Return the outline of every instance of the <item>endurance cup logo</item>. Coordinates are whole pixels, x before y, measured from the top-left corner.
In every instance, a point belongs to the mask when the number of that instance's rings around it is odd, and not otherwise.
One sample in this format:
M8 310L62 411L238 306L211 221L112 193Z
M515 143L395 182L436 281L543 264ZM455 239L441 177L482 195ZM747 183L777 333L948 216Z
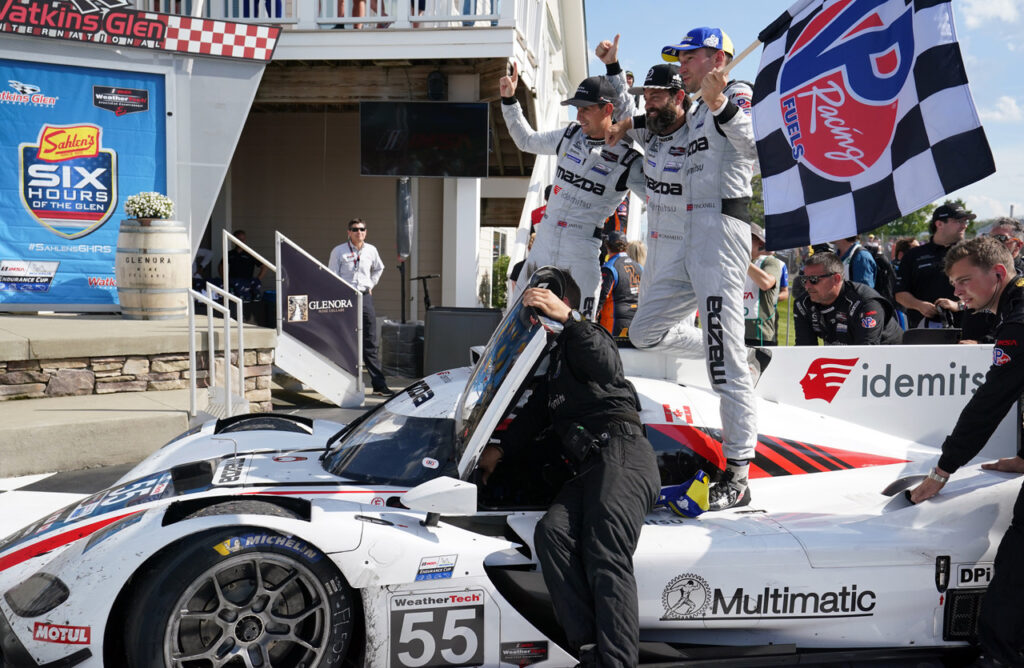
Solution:
M898 97L911 71L914 59L913 4L886 0L837 0L825 3L824 9L806 25L787 53L779 75L780 104L794 160L800 159L825 177L847 179L869 170L887 150L893 137L898 111Z
M117 157L115 151L101 147L101 128L92 124L67 126L43 125L36 143L23 143L19 145L21 198L24 206L37 222L54 233L66 239L75 239L86 236L98 228L110 217L117 205Z

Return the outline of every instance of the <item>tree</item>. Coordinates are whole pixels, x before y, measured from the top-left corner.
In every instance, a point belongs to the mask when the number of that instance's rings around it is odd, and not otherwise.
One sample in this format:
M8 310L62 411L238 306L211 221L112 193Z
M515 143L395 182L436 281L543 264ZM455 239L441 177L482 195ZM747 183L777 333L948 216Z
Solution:
M510 260L509 256L501 255L493 262L492 269L492 283L491 303L492 307L504 309L506 305L507 297L507 273Z
M878 228L878 232L884 237L894 239L905 237L916 237L927 230L930 222L932 213L937 206L930 203L914 212L901 217Z
M757 224L763 228L764 226L764 208L762 182L761 175L757 174L752 179L751 184L753 193L748 205L748 212L751 222Z

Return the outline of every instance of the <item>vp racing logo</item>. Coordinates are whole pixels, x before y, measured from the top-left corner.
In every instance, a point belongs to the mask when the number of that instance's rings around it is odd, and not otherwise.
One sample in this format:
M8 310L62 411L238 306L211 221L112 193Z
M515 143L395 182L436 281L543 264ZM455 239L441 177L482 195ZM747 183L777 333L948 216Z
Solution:
M98 228L110 217L117 205L117 158L115 150L102 148L102 128L92 124L61 126L47 124L42 127L35 143L28 142L19 144L19 160L20 190L23 206L39 224L61 237L68 239L75 239L86 236Z
M806 400L817 399L823 399L830 404L860 358L845 359L829 358L818 358L811 363L800 383Z
M711 601L711 591L707 583L703 578L691 573L686 573L672 579L663 590L662 601L665 613L660 620L681 620L698 618L702 616Z
M779 75L780 104L794 160L801 159L824 177L849 178L869 170L887 150L892 139L898 114L898 97L910 73L914 61L913 4L874 0L838 0L828 3L802 30L786 54Z

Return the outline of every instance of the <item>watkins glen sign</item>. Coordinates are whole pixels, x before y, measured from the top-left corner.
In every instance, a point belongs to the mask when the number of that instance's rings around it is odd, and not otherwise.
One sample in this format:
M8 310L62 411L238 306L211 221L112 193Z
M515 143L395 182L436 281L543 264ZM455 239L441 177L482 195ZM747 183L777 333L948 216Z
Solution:
M0 32L73 41L78 41L195 55L223 57L260 62L270 62L280 34L280 27L138 11L130 8L127 0L0 0Z

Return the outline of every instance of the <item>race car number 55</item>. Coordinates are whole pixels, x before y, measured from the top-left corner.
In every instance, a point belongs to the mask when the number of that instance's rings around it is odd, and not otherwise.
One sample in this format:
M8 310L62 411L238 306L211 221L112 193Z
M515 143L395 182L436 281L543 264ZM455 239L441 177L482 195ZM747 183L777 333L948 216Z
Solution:
M484 605L478 605L395 610L395 602L393 600L391 614L391 656L390 665L411 668L439 666L467 666L482 665L484 661ZM415 597L416 598L447 598L447 595Z

